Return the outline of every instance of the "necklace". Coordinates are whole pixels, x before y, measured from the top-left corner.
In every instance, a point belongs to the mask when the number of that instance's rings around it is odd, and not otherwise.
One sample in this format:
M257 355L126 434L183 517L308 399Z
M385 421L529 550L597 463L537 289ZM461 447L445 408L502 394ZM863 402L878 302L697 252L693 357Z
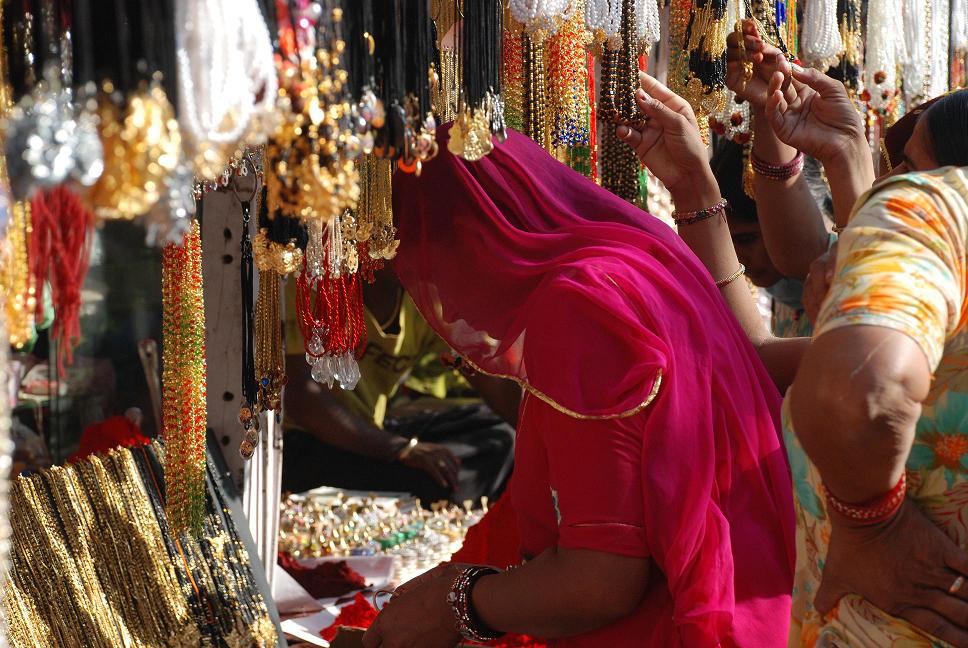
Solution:
M195 150L197 171L205 177L213 178L221 169L231 152L256 118L269 113L275 105L278 84L272 46L265 20L255 0L177 0L175 4L176 24L185 26L176 31L176 51L179 87L179 112L182 127Z
M205 471L206 391L205 322L202 288L201 245L199 227L196 221L187 234L181 247L170 244L163 249L163 423L166 446L165 476L168 488L167 511L172 527L177 531L200 532L204 505Z
M813 0L808 2L804 10L803 25L800 43L800 56L804 64L825 71L830 67L836 65L845 49L838 24L837 15L837 0Z

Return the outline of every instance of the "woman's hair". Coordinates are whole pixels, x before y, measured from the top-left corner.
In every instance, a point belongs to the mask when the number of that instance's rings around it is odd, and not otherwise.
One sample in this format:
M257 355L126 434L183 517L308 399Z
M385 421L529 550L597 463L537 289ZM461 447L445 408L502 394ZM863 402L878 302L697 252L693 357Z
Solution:
M926 125L932 149L933 156L940 166L968 166L968 89L963 89L944 96L932 105L921 117L926 120Z
M720 193L730 204L729 218L748 223L759 222L755 201L748 196L743 187L744 160L743 146L732 141L723 139L716 147L710 165L719 186ZM833 212L832 200L829 189L823 179L820 164L813 158L807 157L804 164L803 175L811 194L824 216L830 218Z
M745 192L743 186L743 176L744 164L743 147L730 140L723 139L716 147L710 165L718 184L722 197L727 200L730 206L729 218L748 223L758 222L756 203Z

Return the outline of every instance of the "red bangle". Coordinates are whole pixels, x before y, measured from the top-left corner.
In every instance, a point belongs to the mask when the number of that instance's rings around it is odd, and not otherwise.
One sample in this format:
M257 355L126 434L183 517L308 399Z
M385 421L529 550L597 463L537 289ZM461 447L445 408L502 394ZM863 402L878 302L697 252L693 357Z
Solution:
M841 515L853 521L866 525L873 525L884 521L892 517L902 505L906 494L906 476L903 472L898 482L889 492L862 503L853 504L845 502L837 498L824 486L824 493L829 507Z
M779 181L785 181L797 175L802 172L804 165L804 154L800 151L795 158L788 163L780 165L771 164L761 159L754 152L750 154L752 167L757 174L769 179Z

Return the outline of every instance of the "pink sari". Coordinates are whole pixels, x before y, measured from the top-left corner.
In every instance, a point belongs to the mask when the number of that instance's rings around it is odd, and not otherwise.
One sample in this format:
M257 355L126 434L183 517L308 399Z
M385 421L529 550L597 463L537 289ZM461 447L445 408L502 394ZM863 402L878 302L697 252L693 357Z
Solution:
M471 164L448 153L445 129L440 129L440 155L418 177L397 173L394 182L394 206L402 241L395 269L426 319L456 351L487 373L516 379L535 397L576 419L617 419L643 414L645 427L641 459L645 536L649 553L666 580L673 614L652 645L697 647L743 645L760 647L785 645L794 560L792 497L789 471L776 427L780 396L707 271L670 228L559 163L525 136L515 133L482 160ZM775 619L745 619L753 608ZM739 605L746 601L769 601L767 608Z

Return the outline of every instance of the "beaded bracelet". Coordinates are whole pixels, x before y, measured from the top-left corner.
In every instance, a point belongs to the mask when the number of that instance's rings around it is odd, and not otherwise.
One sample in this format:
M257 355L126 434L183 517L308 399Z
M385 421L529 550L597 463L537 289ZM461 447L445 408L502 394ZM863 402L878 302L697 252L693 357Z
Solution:
M465 639L481 643L499 639L503 634L484 626L474 613L472 607L471 594L473 587L479 579L485 576L499 573L498 570L488 567L474 566L462 570L455 579L447 598L455 617L457 631Z
M728 202L724 198L711 207L689 212L684 212L674 211L672 215L674 221L677 226L689 225L704 221L718 214L724 214L728 206Z
M800 151L793 160L785 164L779 165L773 164L765 161L753 152L751 155L751 162L753 170L759 175L768 179L778 181L785 181L801 173L804 167L805 155Z
M888 493L862 503L854 504L845 502L835 496L824 486L824 493L829 507L841 515L853 521L866 525L874 525L891 518L900 509L906 494L906 476L903 472L898 482Z

